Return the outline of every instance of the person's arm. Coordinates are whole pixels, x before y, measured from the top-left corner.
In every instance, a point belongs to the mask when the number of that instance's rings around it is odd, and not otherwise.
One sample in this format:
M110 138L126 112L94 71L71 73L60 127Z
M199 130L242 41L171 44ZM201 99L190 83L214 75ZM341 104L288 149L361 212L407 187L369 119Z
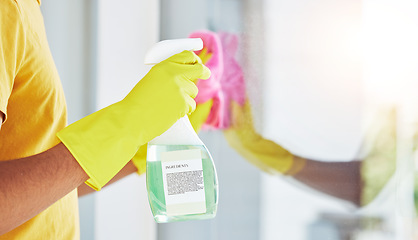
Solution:
M64 145L61 143L56 146L42 153L25 158L0 162L0 235L4 234L15 228L35 216L79 186L88 179L88 176Z
M361 176L361 162L357 161L345 162L323 162L297 157L273 141L264 138L256 132L253 125L251 109L248 102L243 106L233 103L232 106L233 125L228 129L224 131L224 135L230 146L244 157L248 161L263 171L268 173L279 174L290 176L303 184L321 192L349 201L358 206L361 204L362 183Z
M66 195L88 179L88 175L84 171L64 145L60 143L56 146L40 154L25 158L0 162L0 236L15 228L41 212L52 204ZM0 129L3 122L4 115L0 110Z
M298 172L291 177L314 189L338 198L349 201L357 206L361 205L362 180L361 175L361 161L339 162L324 162L307 159L305 159L305 166ZM295 156L296 159L299 158Z
M133 164L131 160L116 176L111 179L109 183L108 183L103 187L105 187L129 175L138 171L134 164ZM86 184L81 184L78 188L78 196L81 197L91 193L96 192L96 191Z

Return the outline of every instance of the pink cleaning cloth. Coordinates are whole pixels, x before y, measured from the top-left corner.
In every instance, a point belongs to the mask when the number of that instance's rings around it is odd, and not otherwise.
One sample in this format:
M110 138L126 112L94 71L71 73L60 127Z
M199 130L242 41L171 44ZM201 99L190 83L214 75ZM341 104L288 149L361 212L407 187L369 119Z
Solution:
M198 103L203 103L215 97L220 90L221 86L220 82L224 67L223 60L223 52L221 43L219 38L217 34L210 31L203 30L201 31L194 32L189 35L190 38L201 38L203 42L203 47L207 52L207 54L211 54L210 58L205 64L211 71L211 75L209 79L202 81L198 81L197 84L199 90L198 94L194 100ZM194 53L198 54L202 51L197 51Z
M224 129L229 127L231 118L230 113L230 105L232 100L242 105L245 103L245 84L242 70L239 63L234 59L238 48L238 36L228 33L216 33L208 31L196 31L189 36L192 38L197 37L202 39L207 53L212 54L211 57L205 64L211 71L211 77L207 80L197 82L199 93L195 99L198 104L213 99L213 106L205 123L202 129ZM199 55L200 51L195 53Z
M224 32L219 33L219 34L223 48L224 66L224 70L223 74L221 78L221 91L224 96L224 103L222 109L224 118L223 121L223 128L227 128L230 126L231 112L231 102L234 101L242 106L245 104L246 96L246 88L244 78L244 74L240 65L236 59L236 55L238 50L238 35Z

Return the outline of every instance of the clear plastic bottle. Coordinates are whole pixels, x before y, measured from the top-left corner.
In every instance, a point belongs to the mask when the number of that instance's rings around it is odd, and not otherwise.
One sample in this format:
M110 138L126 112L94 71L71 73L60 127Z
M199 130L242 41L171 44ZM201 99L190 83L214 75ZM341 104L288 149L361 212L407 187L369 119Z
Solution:
M193 129L187 116L185 116L177 121L172 127L165 132L148 143L147 155L146 178L149 202L155 221L161 223L190 220L207 219L215 217L217 209L218 199L218 181L215 166L212 158L208 150ZM199 50L203 48L203 43L201 39L179 39L177 40L167 40L156 44L148 53L145 60L146 64L155 64L171 56L184 50Z

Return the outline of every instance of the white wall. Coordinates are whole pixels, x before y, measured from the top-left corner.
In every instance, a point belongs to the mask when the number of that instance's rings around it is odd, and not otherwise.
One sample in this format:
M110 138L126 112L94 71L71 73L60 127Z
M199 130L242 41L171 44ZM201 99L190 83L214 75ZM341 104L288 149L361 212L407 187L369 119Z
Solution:
M283 0L264 0L265 46L266 51L265 60L265 83L263 87L263 116L264 127L262 131L265 136L279 143L292 152L300 156L304 156L314 159L334 161L346 161L355 158L361 142L362 107L364 103L363 98L363 72L361 35L362 25L362 1L302 0L287 1Z
M98 2L98 43L97 57L98 61L97 68L97 107L101 108L122 99L145 74L150 69L143 64L145 53L159 38L159 1L155 0L151 1L121 0L116 3L110 0L103 0ZM148 204L145 180L145 175L139 176L133 175L99 192L96 197L95 231L97 240L130 239L140 239L151 240L155 239L155 224Z

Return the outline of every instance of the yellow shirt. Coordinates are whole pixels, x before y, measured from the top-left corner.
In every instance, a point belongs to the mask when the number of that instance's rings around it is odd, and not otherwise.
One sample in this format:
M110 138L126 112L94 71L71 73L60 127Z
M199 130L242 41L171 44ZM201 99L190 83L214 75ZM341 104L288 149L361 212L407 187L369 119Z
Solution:
M66 105L61 83L48 46L42 17L38 0L0 0L0 111L4 113L6 117L5 121L0 130L0 161L20 158L37 154L49 149L60 142L55 135L60 130L66 126ZM75 190L32 219L8 233L0 237L2 239L79 239L79 228L77 190Z

